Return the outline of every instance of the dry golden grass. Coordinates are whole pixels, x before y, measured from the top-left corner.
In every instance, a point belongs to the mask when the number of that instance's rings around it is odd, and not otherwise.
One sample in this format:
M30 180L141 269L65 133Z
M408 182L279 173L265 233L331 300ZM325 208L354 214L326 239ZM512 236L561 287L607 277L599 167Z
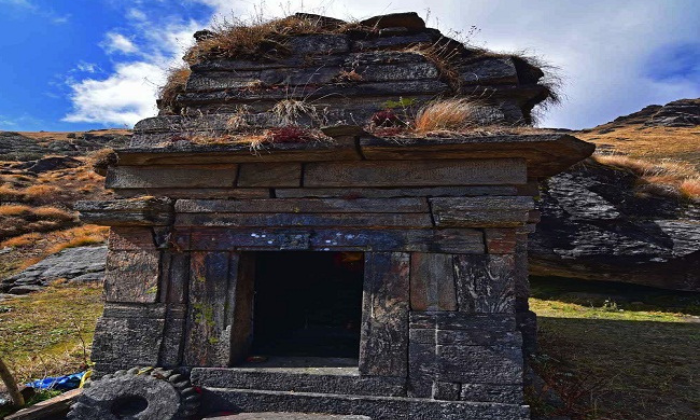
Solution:
M23 235L17 237L11 238L0 243L0 247L21 248L31 246L39 240L41 236L39 233L31 233Z
M693 199L700 199L700 173L690 163L666 161L656 163L649 161L631 158L627 156L616 155L594 156L596 161L602 164L631 172L640 178L640 182L637 188L637 192L665 196L681 197Z
M161 105L161 109L167 109L175 113L179 113L179 110L175 103L177 96L185 91L186 84L191 74L191 70L185 64L182 67L174 68L169 71L165 85L159 89L159 97L162 102Z
M2 205L0 208L0 217L2 216L6 217L26 215L32 213L33 209L31 207L24 205Z
M71 141L72 139L67 136L75 134L79 137L83 134L79 132L60 132L42 131L40 132L19 132L20 135L37 140L42 144L57 140L62 141ZM127 136L132 134L132 131L128 129L110 128L112 129L94 130L101 135L112 135Z
M479 124L481 108L477 103L464 99L447 99L428 103L418 111L413 126L413 130L420 134L424 134L437 131L460 131Z
M0 242L0 248L13 248L12 252L0 255L0 275L5 276L26 268L42 260L47 256L66 248L98 244L106 241L109 231L108 227L92 225L83 225L65 229L42 233L30 232Z
M698 178L693 178L687 179L681 182L678 188L681 194L687 197L700 197L700 177L696 177Z
M212 30L211 36L196 43L186 54L184 58L186 62L192 65L211 58L247 58L256 60L273 58L291 53L285 46L285 41L289 36L320 33L331 33L335 31L323 27L319 22L311 19L302 19L292 16L284 18L268 20L260 16L248 22L238 19L216 25ZM335 30L342 31L343 27Z
M32 210L32 214L40 218L52 220L65 221L71 221L76 219L76 215L67 211L55 207L43 206Z
M661 162L668 160L688 163L700 171L700 127L646 127L638 125L634 125L619 127L609 127L604 125L595 129L576 133L577 137L595 144L601 149L607 149L619 154L652 162Z
M42 203L48 203L58 201L63 192L61 188L51 185L33 185L21 191L22 196L27 201Z

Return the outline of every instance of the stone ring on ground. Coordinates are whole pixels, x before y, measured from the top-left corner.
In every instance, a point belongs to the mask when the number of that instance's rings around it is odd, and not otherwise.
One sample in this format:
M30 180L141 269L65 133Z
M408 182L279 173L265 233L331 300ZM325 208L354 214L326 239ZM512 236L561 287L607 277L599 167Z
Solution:
M195 414L199 407L199 394L191 385L189 379L185 376L176 372L157 368L150 368L144 369L134 368L127 371L119 371L91 383L86 384L85 390L77 402L71 409L67 419L76 420L101 419L106 420L130 419L143 420L178 420L185 419Z

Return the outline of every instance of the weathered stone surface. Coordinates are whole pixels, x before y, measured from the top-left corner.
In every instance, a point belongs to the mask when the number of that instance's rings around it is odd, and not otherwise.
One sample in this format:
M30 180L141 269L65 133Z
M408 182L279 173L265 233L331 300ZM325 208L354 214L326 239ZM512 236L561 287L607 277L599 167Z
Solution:
M371 198L428 197L453 196L457 196L461 197L465 196L518 195L518 189L513 186L467 186L465 187L428 187L406 188L296 188L292 189L282 188L275 190L275 196L279 198L330 198L335 197L348 199Z
M363 251L403 251L461 253L484 253L483 234L477 230L459 229L429 230L431 229L409 230L331 229L305 229L303 233L296 229L271 229L262 227L258 229L245 228L233 230L225 228L212 228L204 230L197 229L191 233L179 232L174 240L182 250L251 250L278 249L286 244L296 241L303 236L306 249L310 250Z
M160 253L156 251L117 251L113 250L107 256L107 269L105 277L105 301L110 302L128 302L153 303L157 301L159 290L159 271Z
M424 213L428 211L427 201L419 198L373 199L276 199L247 200L243 201L219 200L180 200L176 203L175 210L179 213L274 213L285 212L308 213L355 213L359 212L370 213Z
M211 413L230 410L250 412L276 411L275 407L285 407L286 410L319 413L366 415L375 420L462 420L466 418L479 418L505 420L525 420L529 418L529 409L525 406L514 404L479 403L451 401L439 401L409 398L371 397L362 397L346 395L330 395L273 391L233 390L213 388L205 389L202 398L202 407L207 407L205 411Z
M330 35L326 34L320 34L318 35L294 36L285 43L286 48L298 55L311 54L330 54L343 53L349 51L349 39L346 35L334 34Z
M439 310L452 311L457 309L457 300L455 290L455 283L453 255L449 254L427 253L421 253L413 252L411 256L410 281L411 311L434 311Z
M130 368L136 366L154 366L158 364L159 351L161 347L163 331L165 323L164 319L156 319L148 317L113 318L103 317L98 320L95 337L92 348L92 360L111 371Z
M375 16L361 21L360 24L366 26L378 29L402 27L415 31L419 31L426 28L424 20L415 12L409 12L407 13L397 13Z
M52 255L33 265L16 275L0 281L0 292L14 293L31 291L30 287L40 289L55 280L64 279L71 281L86 275L94 275L101 280L104 275L105 263L107 252L107 247L80 247L67 249ZM12 288L23 287L12 292Z
M375 376L360 376L356 368L354 372L349 374L342 369L337 369L337 373L332 372L334 368L326 368L330 372L312 373L306 373L314 369L304 369L300 372L290 369L286 371L280 368L273 370L262 368L230 368L226 369L208 368L194 368L191 374L192 382L197 386L217 388L256 389L264 390L306 392L336 394L391 396L405 396L405 377Z
M311 163L306 166L304 177L304 187L393 187L399 185L409 187L462 185L469 184L485 185L514 184L523 183L525 177L524 170L519 170L518 166L512 170L504 170L510 162L491 160L477 160L473 161L448 161L378 162L318 163Z
M485 83L518 83L518 74L513 60L509 57L495 57L493 58L487 58L461 66L460 71L461 81L464 83L472 83L476 84Z
M477 384L462 384L460 399L465 401L484 402L492 402L516 404L523 401L523 387L519 385L499 385Z
M373 420L369 417L352 415L331 415L315 414L293 413L282 413L266 412L264 413L241 413L236 415L228 416L207 417L205 420Z
M110 229L109 242L109 249L114 250L156 250L154 231L150 228L144 227L114 227Z
M496 255L492 254L474 255L456 255L454 261L456 294L460 312L473 313L515 313L515 263L513 255Z
M566 172L549 179L543 185L542 199L537 203L543 218L530 242L529 251L530 271L536 275L570 277L593 280L626 282L668 289L700 291L700 211L697 204L676 198L651 194L641 195L635 191L640 179L629 172L587 161Z
M411 35L386 37L380 38L359 40L353 41L351 50L355 52L359 51L376 50L395 48L419 44L431 44L434 42L434 38L431 34L423 32Z
M129 200L95 201L82 201L75 203L74 209L80 212L80 217L83 222L110 226L161 226L171 224L173 217L172 211L173 201L167 198L157 198L147 196Z
M441 227L494 227L511 226L515 227L523 225L528 221L529 211L534 205L532 198L519 196L512 197L471 197L467 198L451 197L429 198L436 226Z
M448 330L471 331L494 331L492 332L516 331L516 320L514 315L508 314L491 314L487 315L479 314L471 314L459 312L437 312L411 311L409 317L410 329L431 329Z
M202 253L198 252L191 255L190 262L189 304L184 351L184 363L189 366L228 366L232 363L231 356L231 331L234 317L235 303L236 280L238 273L239 254L223 252Z
M240 187L299 187L301 183L302 169L301 164L295 163L268 163L266 164L242 164L240 168L239 178L237 184Z
M346 227L365 228L399 227L408 228L433 228L432 221L429 214L413 213L335 213L331 214L295 213L229 213L217 215L213 214L185 214L176 214L175 225L180 227L191 226L198 226L215 227L219 226L242 227L283 227L298 228L305 227L335 227L342 226Z
M141 188L145 190L155 188L222 188L234 186L238 169L236 165L215 165L210 166L190 166L137 168L124 166L109 169L106 181L106 187L115 189L128 188Z
M410 255L405 253L372 252L365 254L365 270L362 319L362 336L360 350L360 373L368 375L405 376L407 372L408 340L409 284L409 273Z

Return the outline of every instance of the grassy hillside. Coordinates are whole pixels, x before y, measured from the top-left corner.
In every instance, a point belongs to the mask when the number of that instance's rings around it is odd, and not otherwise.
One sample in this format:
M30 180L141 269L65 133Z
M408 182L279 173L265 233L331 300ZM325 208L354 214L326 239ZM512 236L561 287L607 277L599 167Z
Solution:
M93 171L92 166L94 154L106 147L124 145L130 134L129 130L101 130L87 133L52 133L48 132L24 133L0 132L0 277L6 277L64 248L104 242L108 230L103 227L81 225L73 208L73 203L79 200L95 200L108 199L112 194L103 188L104 178Z

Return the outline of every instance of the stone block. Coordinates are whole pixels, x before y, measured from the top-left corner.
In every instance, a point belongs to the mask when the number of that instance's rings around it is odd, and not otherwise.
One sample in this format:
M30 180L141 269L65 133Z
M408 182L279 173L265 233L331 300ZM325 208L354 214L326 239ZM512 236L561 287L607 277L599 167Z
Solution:
M301 177L302 171L301 164L295 163L267 163L263 164L241 164L239 179L237 186L242 187L299 187L301 182Z
M105 283L105 302L152 303L157 302L159 294L159 271L160 255L159 251L112 251L108 253L106 266Z
M136 167L122 166L109 169L105 183L106 188L115 189L125 189L182 188L219 188L234 187L237 173L237 165L212 165L194 166L178 165L174 167L163 166L159 167Z
M407 372L408 342L409 280L409 270L410 258L408 253L368 252L365 256L365 269L359 370L363 375L405 376Z
M512 184L520 183L525 173L513 172L505 169L506 165L503 161L495 160L474 160L470 161L397 161L385 162L373 161L338 163L308 163L304 175L304 187L391 187L402 186L406 187L459 186L472 184L485 185ZM492 205L498 205L500 201L494 200ZM435 198L434 200L449 200Z
M454 262L456 293L460 312L471 313L515 313L515 260L513 255L485 254L481 255L471 254L469 255L455 255Z

